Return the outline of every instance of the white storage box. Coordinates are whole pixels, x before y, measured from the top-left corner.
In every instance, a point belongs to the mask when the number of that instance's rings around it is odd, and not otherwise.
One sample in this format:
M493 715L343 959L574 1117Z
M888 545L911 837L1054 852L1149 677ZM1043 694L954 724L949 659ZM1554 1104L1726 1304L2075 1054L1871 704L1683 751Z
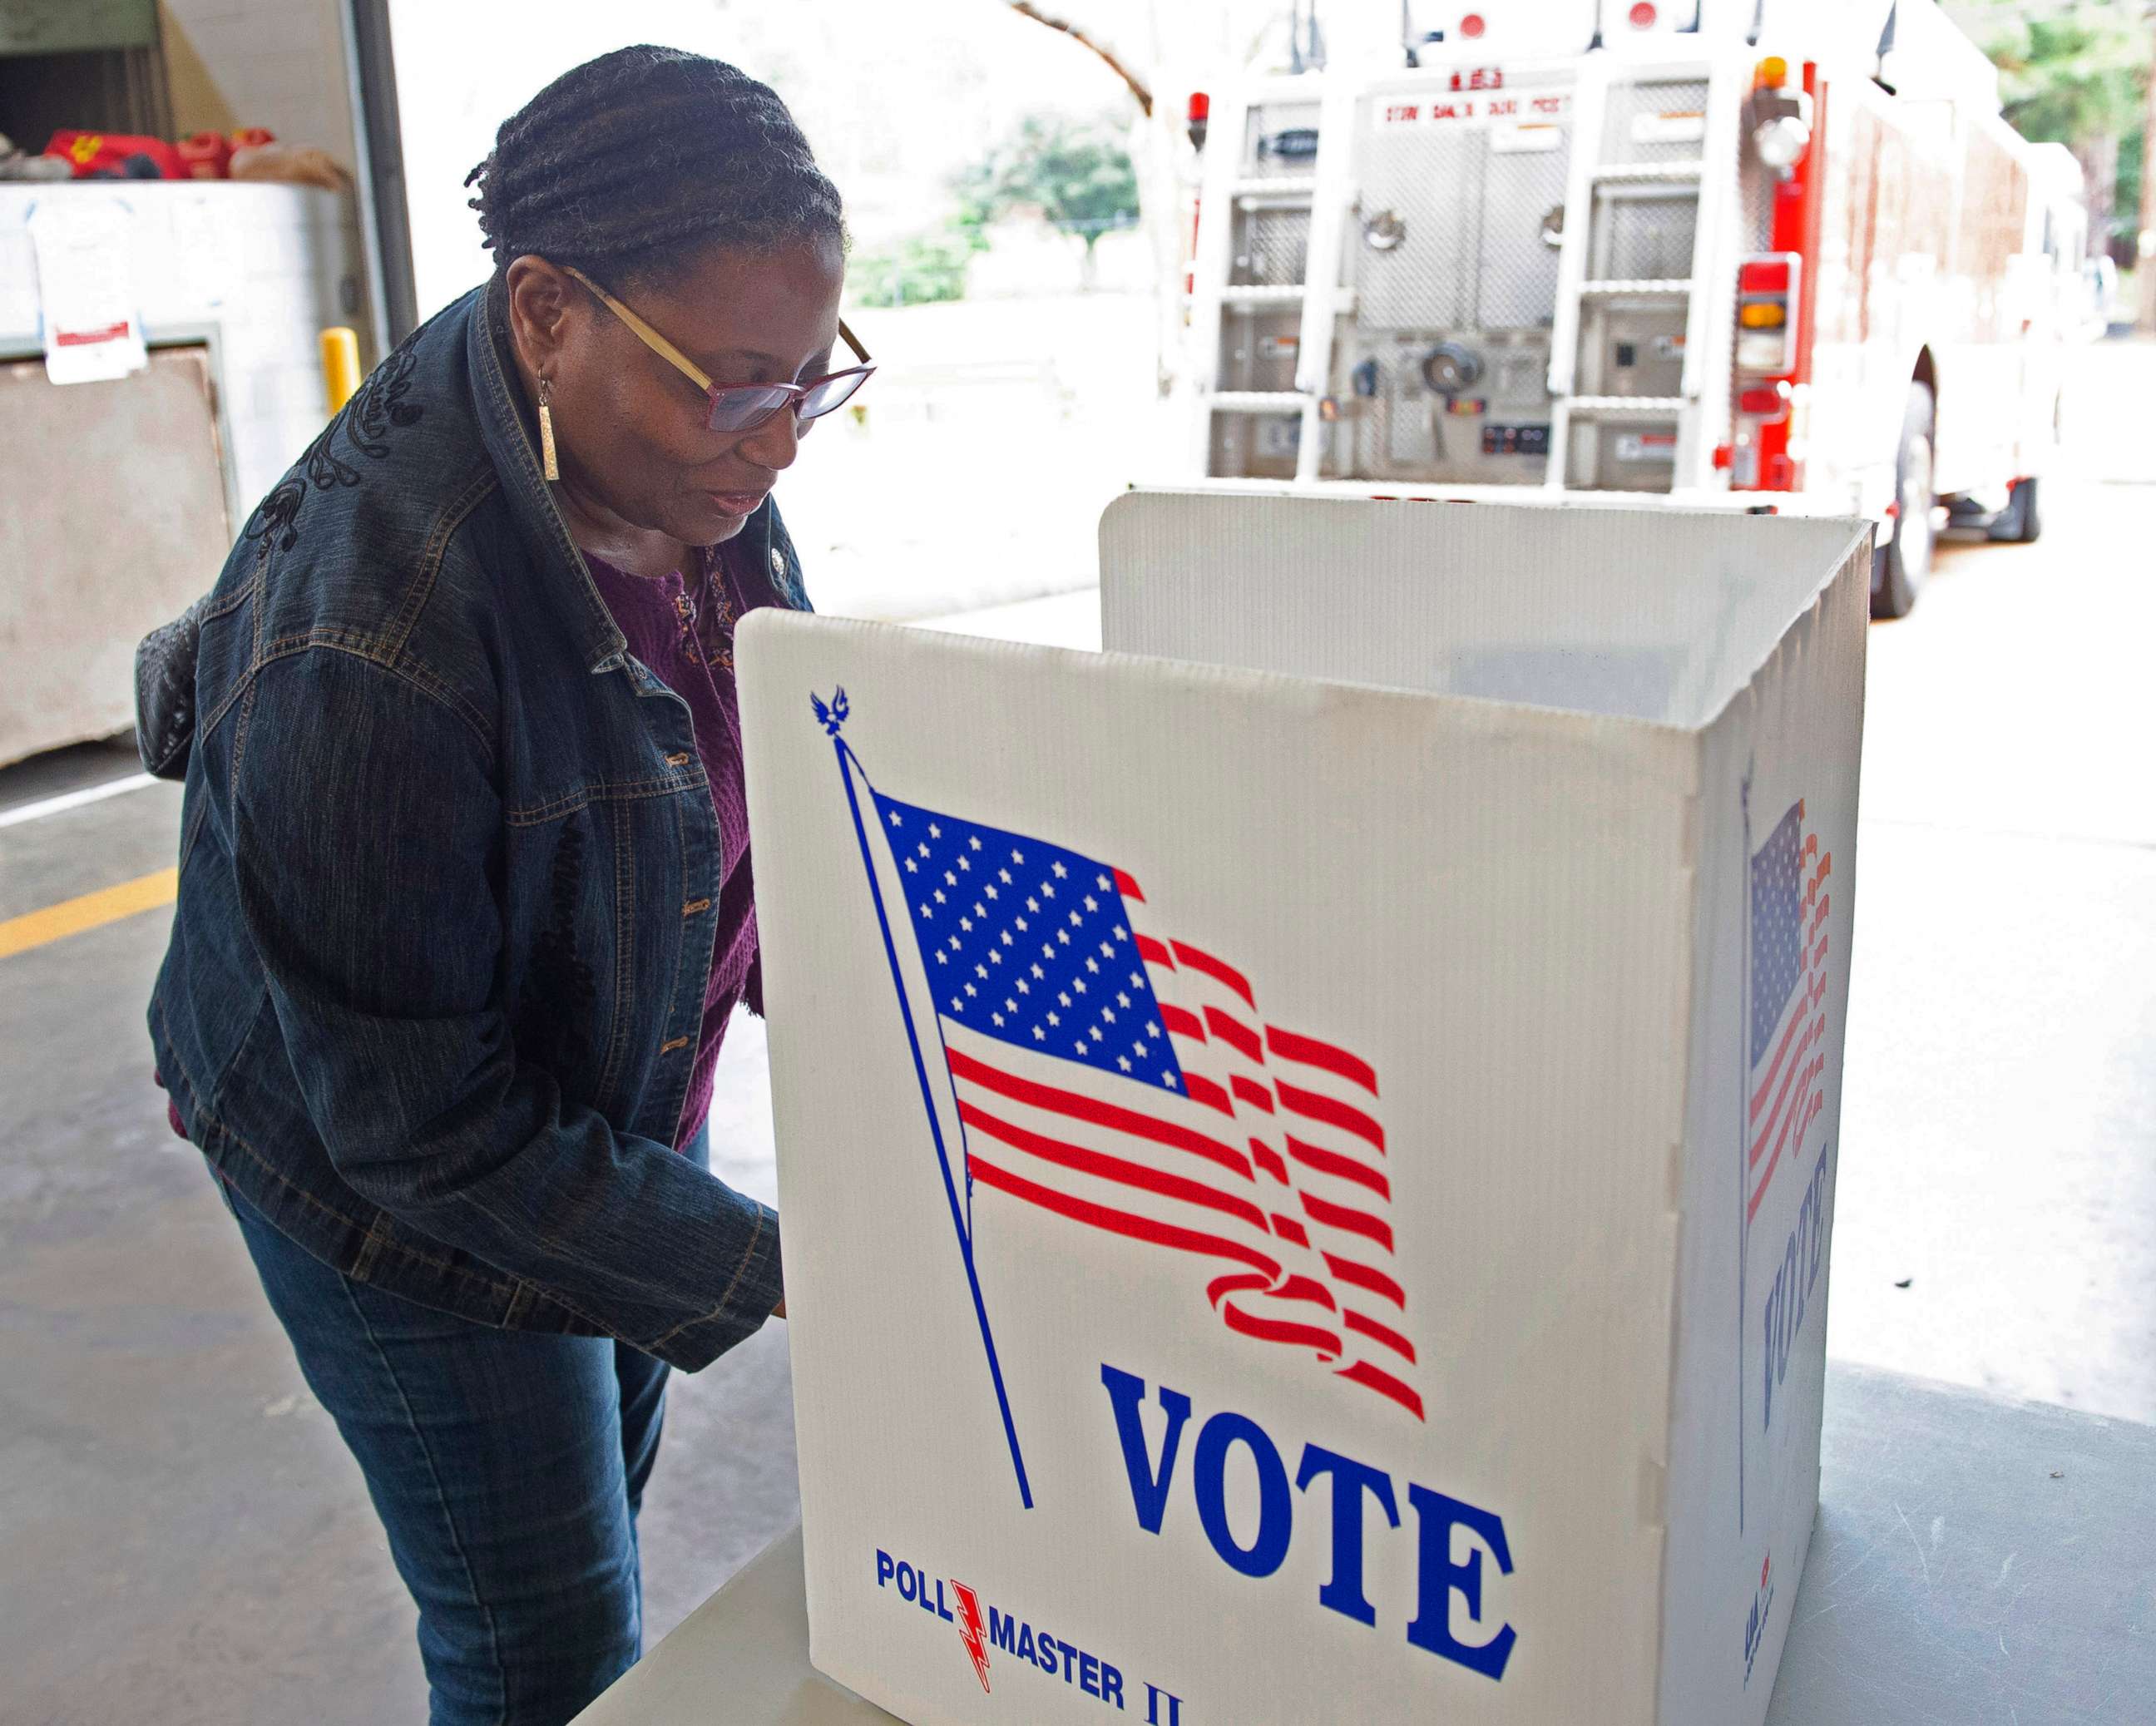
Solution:
M912 1722L1187 1722L1757 1723L1765 1710L1813 1521L1853 868L1870 550L1861 522L1145 492L1112 505L1102 526L1103 656L759 611L742 627L740 660L785 1234L813 1655L819 1668Z

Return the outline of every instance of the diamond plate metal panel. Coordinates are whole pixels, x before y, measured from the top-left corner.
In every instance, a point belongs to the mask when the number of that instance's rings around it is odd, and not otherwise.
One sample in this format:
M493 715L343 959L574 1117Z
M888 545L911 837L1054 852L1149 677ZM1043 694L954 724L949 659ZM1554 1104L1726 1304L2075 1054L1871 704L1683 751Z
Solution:
M1260 206L1237 211L1235 252L1230 271L1231 285L1293 285L1306 282L1311 213L1307 208L1275 208Z
M1389 210L1406 224L1400 243L1389 251L1374 250L1357 234L1353 239L1358 323L1380 330L1468 327L1473 321L1485 147L1483 134L1466 130L1402 127L1367 135L1360 214L1364 223Z
M1319 126L1320 106L1313 103L1277 103L1251 109L1247 113L1241 171L1245 178L1307 177L1314 175L1314 157L1281 155L1276 145L1282 132L1314 131Z
M1658 116L1704 113L1707 105L1708 84L1703 79L1616 83L1608 91L1603 161L1614 165L1700 159L1702 146L1699 139L1661 141L1635 136L1635 121L1651 127Z
M1565 202L1571 134L1567 128L1564 148L1528 154L1489 151L1483 165L1480 266L1476 326L1490 330L1527 329L1546 326L1553 321L1559 254L1540 238L1544 215Z
M1604 222L1596 248L1594 275L1598 280L1681 280L1691 276L1698 210L1696 188L1681 187L1668 188L1613 188L1604 199Z
M1294 390L1299 347L1300 314L1291 310L1245 313L1231 310L1223 312L1219 388L1236 392L1284 392Z

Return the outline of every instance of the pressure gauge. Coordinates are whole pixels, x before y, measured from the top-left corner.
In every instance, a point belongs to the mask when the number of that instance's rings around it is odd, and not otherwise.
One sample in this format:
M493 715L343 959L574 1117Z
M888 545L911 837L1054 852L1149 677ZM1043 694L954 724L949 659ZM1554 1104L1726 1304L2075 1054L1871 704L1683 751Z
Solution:
M1445 342L1435 346L1422 362L1421 370L1424 383L1434 392L1450 398L1474 385L1483 374L1481 358L1473 351L1456 342Z

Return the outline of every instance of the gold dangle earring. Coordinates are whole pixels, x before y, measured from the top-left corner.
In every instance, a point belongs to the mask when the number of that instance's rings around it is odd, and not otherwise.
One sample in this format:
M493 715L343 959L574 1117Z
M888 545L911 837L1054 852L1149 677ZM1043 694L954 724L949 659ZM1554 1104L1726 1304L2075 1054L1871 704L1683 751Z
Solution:
M558 481L559 475L557 452L550 408L551 383L542 376L539 381L538 416L544 476L548 482Z

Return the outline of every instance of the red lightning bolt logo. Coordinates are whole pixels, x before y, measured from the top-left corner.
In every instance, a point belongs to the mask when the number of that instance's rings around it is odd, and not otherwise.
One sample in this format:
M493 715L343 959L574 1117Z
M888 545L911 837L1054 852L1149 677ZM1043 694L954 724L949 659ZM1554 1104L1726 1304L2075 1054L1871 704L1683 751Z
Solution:
M982 1612L975 1593L968 1585L952 1580L958 1605L957 1629L962 1640L969 1654L985 1693L990 1691L988 1650Z

